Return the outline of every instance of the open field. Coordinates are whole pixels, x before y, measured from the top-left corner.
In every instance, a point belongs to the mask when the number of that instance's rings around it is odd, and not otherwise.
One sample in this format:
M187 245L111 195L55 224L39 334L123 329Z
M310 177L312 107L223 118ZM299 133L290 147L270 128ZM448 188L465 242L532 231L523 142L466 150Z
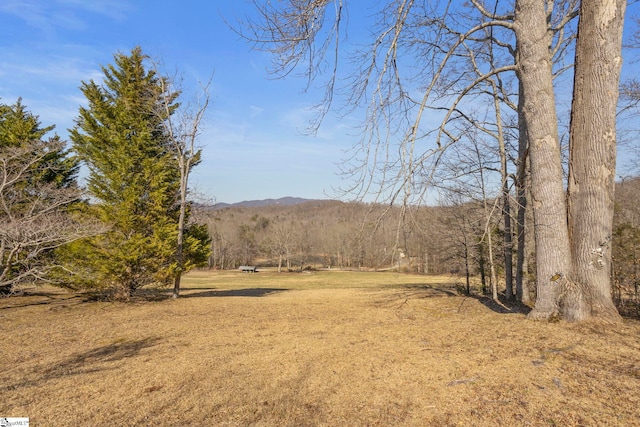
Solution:
M526 320L523 314L491 305L481 298L456 296L455 278L333 271L308 273L278 273L194 272L185 277L183 297L176 299L140 299L128 304L87 300L87 296L46 289L25 296L0 300L0 391L0 416L29 417L32 426L392 426L545 426L640 425L640 323L631 320L613 329L597 324L538 323Z

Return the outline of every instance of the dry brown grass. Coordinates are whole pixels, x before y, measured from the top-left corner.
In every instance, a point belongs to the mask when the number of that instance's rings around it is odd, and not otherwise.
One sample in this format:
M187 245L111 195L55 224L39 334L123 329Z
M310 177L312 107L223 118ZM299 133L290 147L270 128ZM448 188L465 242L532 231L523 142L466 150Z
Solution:
M595 324L533 323L519 313L499 313L481 299L456 296L452 278L372 273L327 272L303 274L196 273L186 276L184 298L129 303L91 302L82 295L47 292L0 300L1 343L0 416L29 416L33 426L247 426L355 426L430 425L505 426L640 425L640 324L634 320L613 328Z

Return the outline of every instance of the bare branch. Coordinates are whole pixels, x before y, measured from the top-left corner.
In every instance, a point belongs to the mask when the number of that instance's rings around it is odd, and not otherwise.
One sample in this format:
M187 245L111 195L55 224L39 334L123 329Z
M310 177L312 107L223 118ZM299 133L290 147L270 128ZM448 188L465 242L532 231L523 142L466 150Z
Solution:
M82 195L82 191L74 187L62 187L37 179L38 174L50 166L45 160L50 152L63 149L62 141L32 141L20 146L0 146L0 287L3 291L10 290L15 286L26 281L51 281L50 273L58 268L49 255L52 250L76 240L103 232L106 228L70 212L69 206L78 202Z

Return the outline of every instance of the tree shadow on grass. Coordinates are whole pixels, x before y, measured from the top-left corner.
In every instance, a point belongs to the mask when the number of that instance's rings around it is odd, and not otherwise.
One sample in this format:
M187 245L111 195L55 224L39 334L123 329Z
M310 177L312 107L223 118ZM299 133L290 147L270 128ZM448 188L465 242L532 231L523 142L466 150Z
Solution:
M498 297L498 302L486 295L476 294L472 294L468 296L477 300L486 307L495 312L501 314L522 314L527 315L531 311L531 307L518 302L514 300L507 300L502 293Z
M51 310L59 310L67 308L71 305L92 302L111 302L118 301L109 290L105 291L98 291L67 294L56 292L31 292L27 294L0 299L0 310L12 309L42 305L49 305ZM182 288L180 298L215 297L261 297L275 293L290 290L285 288L254 288L227 290L222 290L212 287L194 288ZM143 288L135 291L126 302L131 303L138 303L161 302L172 298L172 289L162 288Z
M161 339L156 337L150 337L142 339L129 341L117 341L111 344L95 348L85 352L76 354L65 360L64 360L48 371L49 373L56 374L64 373L64 375L78 373L88 367L97 365L101 363L118 361L138 355L144 349L154 346Z
M419 298L444 297L454 297L459 295L454 286L448 283L426 284L419 283L415 284L406 284L401 287L402 289L406 289L413 294L414 297Z
M67 294L59 292L33 291L23 293L22 295L16 295L3 298L0 298L0 310L4 310L11 309L42 305L65 306L71 303L82 303L90 300L91 296L84 294L79 294L75 293L71 294Z
M411 283L395 288L399 291L386 299L386 303L400 299L419 299L445 297L467 297L475 299L486 307L495 312L501 314L512 314L516 313L527 314L531 311L531 308L514 300L510 301L506 300L503 294L499 294L499 301L495 301L488 296L474 293L467 295L463 288L459 284L443 283L427 284L415 283Z
M379 302L381 305L393 304L400 300L418 299L437 298L446 298L459 296L455 287L448 283L437 283L433 284L415 283L411 283L398 286L394 284L384 285L380 288L376 288L377 291L384 289L394 291L390 294L384 294Z
M287 291L289 289L281 288L245 288L247 289L223 290L207 290L200 292L194 292L181 294L179 298L218 297L263 297L275 293Z
M40 368L35 369L13 384L10 383L0 387L0 392L13 390L24 387L37 387L48 381L71 376L81 375L113 369L118 369L112 363L136 356L144 349L154 346L161 338L149 337L143 339L128 341L117 341L107 345L94 348L85 352L75 354L44 369Z

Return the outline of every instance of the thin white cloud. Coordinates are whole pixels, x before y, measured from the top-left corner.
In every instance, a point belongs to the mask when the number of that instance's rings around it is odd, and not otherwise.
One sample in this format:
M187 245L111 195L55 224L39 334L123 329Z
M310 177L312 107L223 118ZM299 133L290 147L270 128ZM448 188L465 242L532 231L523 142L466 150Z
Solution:
M104 16L119 22L125 21L133 7L130 0L57 0L51 1L29 0L1 0L0 5L0 13L12 15L26 22L29 26L49 35L53 35L56 29L61 28L71 30L84 30L88 28L87 20L82 15L87 12Z
M32 0L5 0L0 3L0 13L9 14L24 20L28 25L34 28L38 28L42 31L47 32L53 30L53 24L47 14L46 8L48 4Z
M101 15L106 16L117 21L124 21L133 9L132 3L128 0L58 0L55 2L61 5L66 6L95 13Z
M296 107L283 112L279 120L282 126L288 127L295 131L298 136L304 136L307 141L317 141L322 140L324 144L332 141L338 143L344 140L354 141L360 137L356 129L358 125L357 119L347 117L339 120L335 117L331 115L327 115L323 120L321 126L312 134L308 134L314 121L318 118L317 112L311 108L307 107Z
M252 118L254 118L262 114L264 110L265 109L257 106L252 105L249 107L250 111L249 117Z
M82 81L94 80L100 82L102 78L102 74L95 60L88 58L82 58L83 52L78 52L71 49L70 56L65 56L61 54L45 55L35 55L0 48L0 89L1 103L13 103L20 97L29 110L40 117L41 122L45 125L55 124L57 133L65 139L67 134L67 129L73 126L73 121L78 113L78 107L87 103L79 88Z
M206 0L180 11L180 19L188 16L203 29L197 39L195 28L169 34L152 30L175 23L166 10L170 3L135 0L0 0L0 33L5 37L0 46L0 103L12 103L20 96L29 110L38 115L43 125L56 124L55 133L68 140L67 129L72 128L80 105L87 105L79 87L82 81L103 81L100 65L112 64L114 52L126 51L134 44L141 44L147 53L163 59L185 75L186 93L197 92L197 80L207 81L212 70L216 70L211 87L212 101L206 125L198 142L203 148L203 163L196 171L193 182L199 182L207 192L230 192L220 199L272 197L279 193L312 196L312 188L326 188L331 186L333 164L340 153L334 144L340 137L333 122L314 138L302 135L313 113L309 110L291 111L310 102L306 95L301 97L298 90L280 81L268 81L264 72L270 58L260 52L247 56L247 45L236 44L237 35L227 35L223 25L214 25L216 17L204 20L200 11L211 7L211 3L225 3L224 8L240 6L241 2L213 2Z
M314 112L308 106L298 107L292 108L282 114L281 119L281 123L286 126L290 126L299 130L304 130L309 127L309 125L314 117Z
M76 57L53 56L46 58L33 58L37 62L17 61L13 62L7 61L0 62L0 74L11 76L20 76L20 80L24 82L28 81L53 82L73 82L78 86L82 80L87 81L91 79L99 80L103 74L93 63L89 63Z

